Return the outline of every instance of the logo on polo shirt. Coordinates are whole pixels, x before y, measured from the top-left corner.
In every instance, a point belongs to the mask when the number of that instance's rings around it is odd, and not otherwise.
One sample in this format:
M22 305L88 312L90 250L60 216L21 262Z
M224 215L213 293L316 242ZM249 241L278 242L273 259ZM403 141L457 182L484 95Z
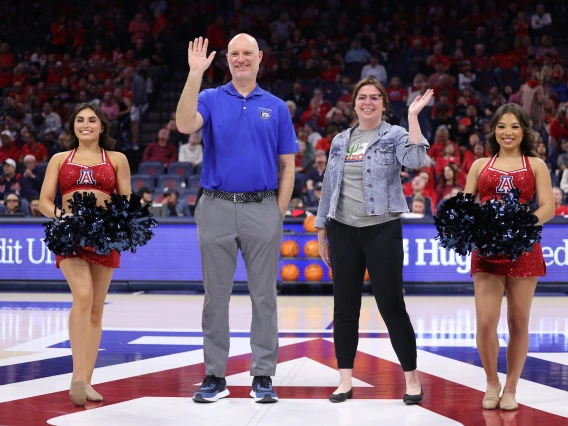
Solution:
M262 119L267 120L270 118L271 109L259 107L260 112L260 116Z

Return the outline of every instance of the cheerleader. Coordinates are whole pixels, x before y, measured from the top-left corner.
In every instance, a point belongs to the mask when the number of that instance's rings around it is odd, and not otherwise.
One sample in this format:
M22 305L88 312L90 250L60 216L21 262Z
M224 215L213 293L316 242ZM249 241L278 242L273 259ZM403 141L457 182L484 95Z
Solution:
M116 143L109 135L110 124L103 111L95 103L82 103L77 106L68 121L69 136L66 145L71 151L58 153L52 157L48 165L40 197L40 210L46 217L59 218L62 211L53 204L59 187L61 192L64 207L72 200L74 192L86 192L94 194L97 200L97 205L105 206L105 201L111 201L111 193L128 196L131 192L130 169L127 158L121 153L112 151ZM70 400L77 406L84 406L87 401L102 401L103 397L92 388L91 381L101 340L103 307L114 270L120 266L120 255L116 250L107 255L102 255L89 248L78 248L75 254L56 256L56 266L61 269L72 292L73 301L69 319L69 332L72 352L73 374L70 389Z
M515 396L517 386L528 352L528 329L530 308L539 276L545 276L546 269L540 244L534 243L532 251L523 253L516 261L502 256L480 257L477 251L472 252L471 268L474 284L477 321L477 346L487 378L487 389L481 405L486 409L514 410L518 408ZM487 148L492 157L479 159L474 162L468 175L465 193L478 194L482 204L492 199L499 199L515 188L520 191L520 202L527 203L531 201L536 192L538 207L534 213L538 219L538 226L554 217L554 200L549 172L545 163L537 157L535 150L535 135L530 128L529 119L525 111L517 104L505 104L497 110L490 124L490 132L487 137ZM510 340L507 349L507 378L503 389L497 374L499 347L497 328L500 317L500 309L504 291L507 297L507 317Z

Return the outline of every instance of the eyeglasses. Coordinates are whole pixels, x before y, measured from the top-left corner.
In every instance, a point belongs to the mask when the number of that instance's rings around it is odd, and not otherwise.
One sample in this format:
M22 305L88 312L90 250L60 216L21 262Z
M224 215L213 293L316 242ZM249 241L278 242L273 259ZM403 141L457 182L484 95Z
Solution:
M17 202L20 200L16 199L7 199L6 202Z
M375 95L368 95L370 96L364 95L358 95L356 96L356 100L360 102L364 102L369 98L371 102L378 102L382 97L382 95L381 94L377 94Z

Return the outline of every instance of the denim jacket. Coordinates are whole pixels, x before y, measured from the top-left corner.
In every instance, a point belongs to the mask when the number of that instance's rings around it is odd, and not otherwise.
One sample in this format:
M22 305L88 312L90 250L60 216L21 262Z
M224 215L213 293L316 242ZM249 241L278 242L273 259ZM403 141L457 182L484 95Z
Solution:
M393 126L383 121L376 136L366 150L362 168L366 209L368 215L380 215L390 212L408 212L408 207L403 192L400 174L402 166L413 169L421 167L427 164L427 152L429 145L424 136L418 145L410 142L408 132L400 126ZM323 183L321 197L315 221L315 228L325 228L328 218L334 218L339 198L347 147L353 126L338 135L333 139Z

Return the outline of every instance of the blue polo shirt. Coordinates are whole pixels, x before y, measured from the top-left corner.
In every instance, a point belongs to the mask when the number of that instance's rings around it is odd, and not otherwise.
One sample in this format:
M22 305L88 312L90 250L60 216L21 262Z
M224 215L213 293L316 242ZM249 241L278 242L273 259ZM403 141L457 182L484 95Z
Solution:
M273 190L278 188L278 155L299 152L299 147L288 108L283 101L257 86L246 98L240 95L231 82L215 89L206 89L198 95L198 110L204 121L202 134L204 143L203 164L201 183L203 188L234 193Z

